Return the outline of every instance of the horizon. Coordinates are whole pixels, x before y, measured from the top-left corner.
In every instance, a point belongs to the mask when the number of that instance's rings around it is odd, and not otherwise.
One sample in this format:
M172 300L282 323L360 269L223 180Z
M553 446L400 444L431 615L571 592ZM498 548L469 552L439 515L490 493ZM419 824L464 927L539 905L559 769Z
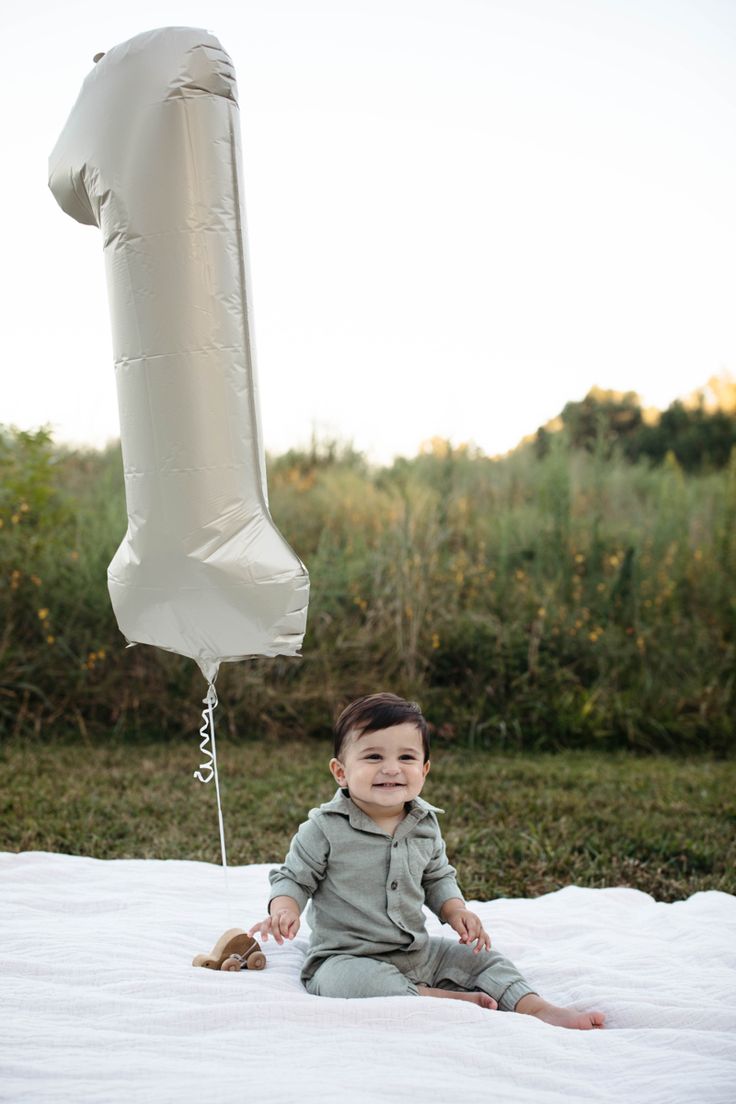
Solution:
M485 451L473 440L453 442L448 438L435 434L419 442L413 453L397 453L387 459L375 459L365 450L357 448L353 439L338 436L322 435L314 430L308 440L290 444L279 450L264 448L265 459L273 461L291 453L307 453L328 446L357 455L371 467L389 467L401 459L411 460L439 449L452 452L479 452L483 458L495 461L504 460L525 446L533 443L540 428L554 434L564 428L560 411L538 428L522 436L517 443L503 453L492 454ZM581 402L590 397L602 401L621 402L628 399L634 401L641 411L643 425L655 425L665 410L676 403L681 403L685 410L695 410L701 405L707 414L722 411L736 416L736 378L730 373L723 373L685 395L675 397L667 407L643 406L639 395L635 392L601 388L594 384L582 400L568 400L568 402ZM57 438L48 424L25 427L0 422L0 430L4 428L31 433L43 431L49 432L53 443L73 453L101 453L121 445L120 434L98 444L72 441Z

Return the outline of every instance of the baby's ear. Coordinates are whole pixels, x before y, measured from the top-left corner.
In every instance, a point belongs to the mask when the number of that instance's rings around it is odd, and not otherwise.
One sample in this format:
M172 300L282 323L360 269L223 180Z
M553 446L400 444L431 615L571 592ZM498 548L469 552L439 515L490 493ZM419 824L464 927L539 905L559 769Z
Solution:
M330 770L333 776L340 786L344 785L345 775L344 768L341 762L337 759L333 757L329 763Z

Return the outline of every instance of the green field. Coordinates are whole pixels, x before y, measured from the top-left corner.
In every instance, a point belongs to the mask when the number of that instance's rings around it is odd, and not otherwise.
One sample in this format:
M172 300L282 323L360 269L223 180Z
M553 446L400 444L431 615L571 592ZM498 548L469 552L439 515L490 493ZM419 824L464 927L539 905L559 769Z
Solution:
M548 754L497 755L481 749L452 748L436 750L422 796L446 810L441 820L451 861L457 866L461 888L468 899L540 895L570 884L593 887L627 885L668 902L702 890L736 891L736 762L570 751ZM198 740L181 738L173 743L150 742L129 746L81 741L63 746L8 741L0 754L4 782L0 802L0 849L56 851L105 858L146 858L221 861L214 784L202 785L191 777L200 760ZM223 739L217 743L229 863L281 863L291 836L310 808L332 797L335 786L326 766L332 751L327 741L266 739L236 743Z

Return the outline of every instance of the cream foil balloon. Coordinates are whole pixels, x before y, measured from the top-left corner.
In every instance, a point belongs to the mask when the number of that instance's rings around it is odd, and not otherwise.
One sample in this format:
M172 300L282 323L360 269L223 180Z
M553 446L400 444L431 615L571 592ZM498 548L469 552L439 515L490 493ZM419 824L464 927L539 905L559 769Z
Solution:
M257 655L295 655L301 646L306 622L309 580L305 567L278 531L269 514L254 355L236 82L232 62L215 37L199 29L171 27L143 33L109 50L89 74L49 160L49 186L62 209L79 222L101 228L110 303L129 529L108 568L109 593L119 626L128 642L154 645L193 658L211 683L221 662Z

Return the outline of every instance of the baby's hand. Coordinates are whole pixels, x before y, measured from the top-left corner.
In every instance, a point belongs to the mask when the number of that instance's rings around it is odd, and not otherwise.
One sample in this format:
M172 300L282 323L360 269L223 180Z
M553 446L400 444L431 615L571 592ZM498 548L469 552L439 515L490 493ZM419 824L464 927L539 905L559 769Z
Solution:
M287 908L280 908L272 915L248 929L248 935L252 936L258 931L261 935L262 942L266 942L270 932L279 945L283 944L285 939L293 939L299 930L300 924L300 918L299 913Z
M468 909L459 909L451 915L448 921L450 925L460 936L459 942L468 944L477 941L473 953L478 953L484 948L489 951L491 944L490 937L483 927L479 917Z

